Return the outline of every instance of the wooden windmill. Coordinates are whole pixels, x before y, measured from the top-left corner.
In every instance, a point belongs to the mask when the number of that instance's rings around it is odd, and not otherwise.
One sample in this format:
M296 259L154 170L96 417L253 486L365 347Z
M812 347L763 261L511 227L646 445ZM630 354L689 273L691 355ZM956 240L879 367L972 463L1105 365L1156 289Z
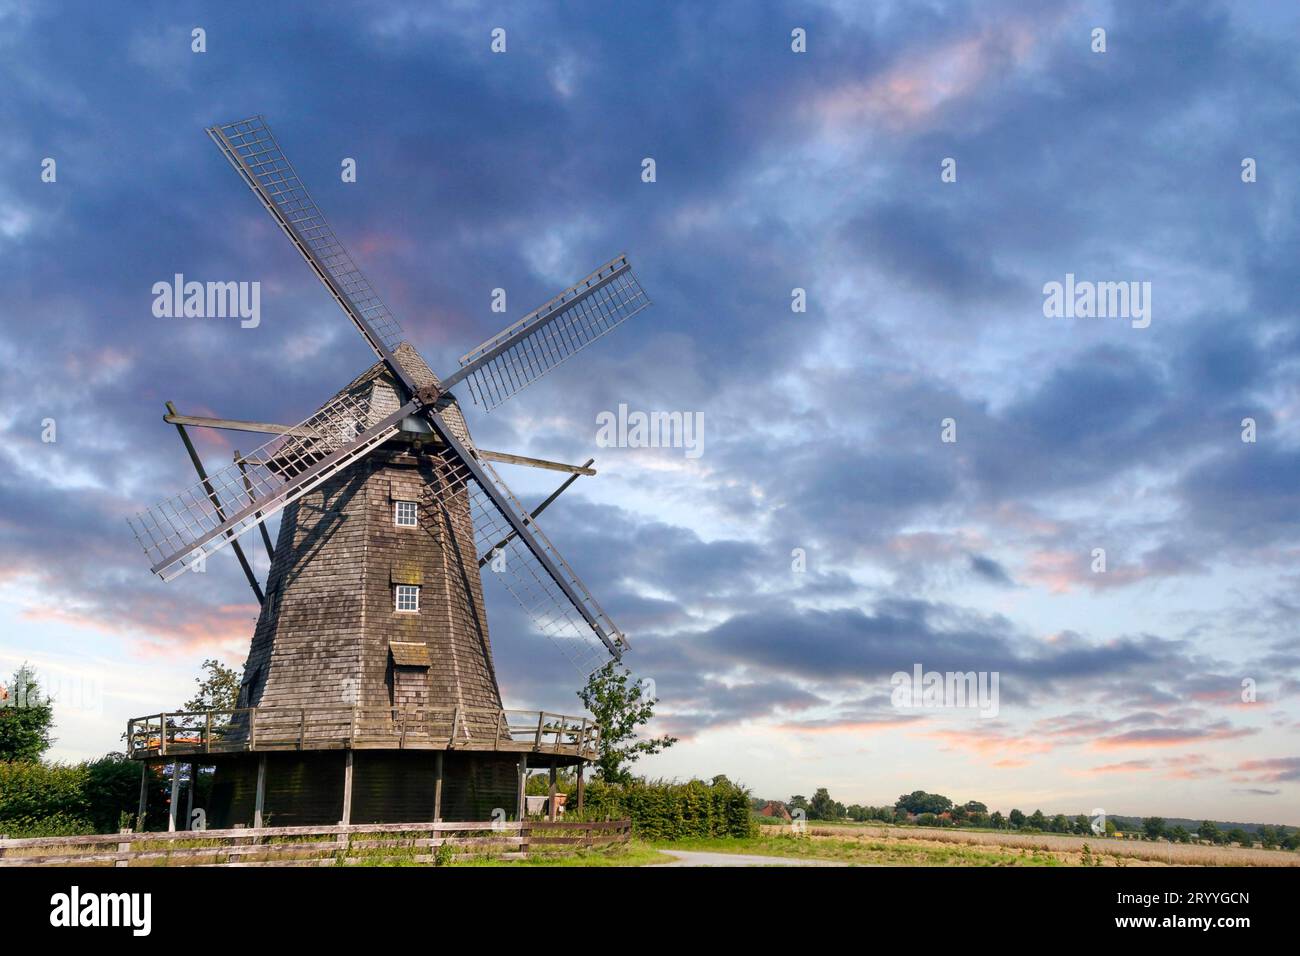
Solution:
M432 373L336 237L260 116L208 129L208 133L380 359L295 427L168 414L185 440L201 479L193 488L156 505L129 521L156 574L168 581L230 544L262 605L235 710L194 714L160 714L131 721L127 731L133 756L153 763L210 762L218 768L207 819L217 826L274 817L277 825L487 819L498 809L521 814L527 765L581 766L597 752L596 729L584 719L502 709L482 595L482 575L500 580L528 613L533 624L588 672L628 647L625 638L538 526L492 468L496 460L573 472L562 488L589 469L477 449L450 389L463 384L478 405L493 408L649 304L625 257L619 256L461 358L459 368L441 378ZM206 473L183 430L189 424L272 433L272 440L216 473ZM265 589L260 586L236 538L258 525L271 561ZM272 544L264 522L281 513L278 541Z

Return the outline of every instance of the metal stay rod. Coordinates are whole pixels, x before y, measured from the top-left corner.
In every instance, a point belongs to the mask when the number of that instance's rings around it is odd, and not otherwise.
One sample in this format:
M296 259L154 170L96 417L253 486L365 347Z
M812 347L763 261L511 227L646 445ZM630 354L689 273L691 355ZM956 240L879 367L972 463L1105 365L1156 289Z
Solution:
M174 423L206 492L219 518L225 520L224 510L216 493L208 478L202 463L183 425ZM265 597L255 575L239 542L232 538L231 542L232 548L247 579L259 603L264 605ZM165 406L170 415L175 415L176 411L172 402L166 401Z
M573 474L567 479L552 493L535 508L530 513L528 517L529 521L536 518L568 488L583 473L579 472ZM498 551L516 537L516 533L512 531L479 560L479 566L483 567L490 559L491 555ZM594 463L594 459L589 459L582 468L587 469Z

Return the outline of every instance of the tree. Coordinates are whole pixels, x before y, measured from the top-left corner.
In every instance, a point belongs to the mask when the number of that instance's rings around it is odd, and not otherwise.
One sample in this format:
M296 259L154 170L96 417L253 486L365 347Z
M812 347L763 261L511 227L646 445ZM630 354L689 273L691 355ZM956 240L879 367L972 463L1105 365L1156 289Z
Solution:
M1212 821L1204 820L1196 832L1199 838L1208 842L1215 843L1219 842L1220 832L1216 824Z
M1041 810L1035 810L1026 821L1027 825L1041 831L1047 828L1047 819Z
M237 706L242 676L242 672L224 665L214 659L204 659L202 667L205 676L194 678L198 688L197 694L181 706L184 711L195 712L213 710L231 710Z
M969 814L981 813L988 813L988 808L984 803L972 800L967 802L964 806L965 811Z
M1070 832L1070 822L1066 815L1062 814L1057 814L1052 819L1050 823L1050 828L1052 832L1061 833L1066 833Z
M14 673L11 685L0 698L0 760L13 761L38 761L53 742L50 732L53 724L53 708L51 700L41 691L35 670L25 663Z
M951 810L953 805L951 799L939 794L932 794L920 790L900 796L895 806L913 814L929 813L938 814Z
M1026 818L1023 812L1019 809L1013 808L1008 815L1008 821L1012 829L1021 829L1025 823Z
M1084 814L1077 814L1073 822L1073 833L1080 835L1088 835L1091 831L1091 823L1089 817Z
M989 825L995 829L1004 829L1006 826L1006 820L1000 811L994 811L989 818Z
M796 810L802 810L807 817L809 809L808 799L802 795L793 795L788 802L788 807L792 813Z
M831 820L838 819L844 816L844 807L832 799L829 794L827 788L818 788L809 804L808 815L809 819L822 820Z
M1243 847L1248 848L1253 845L1253 838L1247 831L1238 827L1230 829L1226 835L1228 842L1236 843Z
M1142 824L1147 837L1151 840L1158 840L1164 835L1165 829L1165 822L1163 818L1157 817L1149 817L1143 819Z
M602 780L612 783L625 783L631 780L630 765L645 755L656 754L676 743L678 738L667 736L644 739L637 739L637 728L647 723L652 717L658 698L643 698L643 686L640 681L630 682L631 672L611 660L590 676L586 686L577 693L585 707L592 713L600 732L597 768Z

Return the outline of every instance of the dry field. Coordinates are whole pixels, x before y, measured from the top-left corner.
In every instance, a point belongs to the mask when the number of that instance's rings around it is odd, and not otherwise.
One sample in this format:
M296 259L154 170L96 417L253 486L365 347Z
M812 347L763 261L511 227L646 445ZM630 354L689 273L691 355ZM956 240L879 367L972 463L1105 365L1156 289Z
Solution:
M934 848L949 846L986 847L1038 855L1049 854L1062 865L1142 866L1159 865L1194 866L1300 866L1300 852L1148 842L1110 838L1083 837L1049 834L1023 834L936 828L872 826L823 826L809 825L806 832L812 841L850 841L864 843L901 842ZM790 826L762 826L763 836L774 837L790 834ZM1088 848L1087 860L1084 853L1085 843Z

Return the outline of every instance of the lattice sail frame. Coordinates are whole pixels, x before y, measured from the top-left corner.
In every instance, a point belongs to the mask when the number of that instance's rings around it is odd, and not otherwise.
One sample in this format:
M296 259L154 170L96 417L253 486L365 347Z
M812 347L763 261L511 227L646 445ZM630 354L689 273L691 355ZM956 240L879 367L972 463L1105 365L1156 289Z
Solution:
M207 129L208 134L251 189L250 175L270 196L273 203L298 234L285 231L293 243L301 242L327 267L331 278L350 301L352 308L364 317L389 352L395 351L404 337L401 327L336 236L272 134L261 114L247 119ZM267 200L254 188L254 193L265 206ZM370 340L370 334L364 327L358 326L364 337ZM309 263L315 267L310 256L303 256Z
M564 652L586 676L605 664L611 652L617 657L630 646L628 641L533 519L526 518L526 531L561 571L589 613L615 648L606 645L558 587L520 538L511 534L511 528L493 503L474 481L469 484L478 558L488 558L482 570L497 577L529 617L537 630ZM527 516L527 512L490 463L479 459L479 465L519 514Z
M618 658L631 645L531 517L525 519L525 531L561 572L603 635L598 634L545 570L527 545L523 542L468 467L449 450L443 452L436 482L425 486L424 507L444 508L452 515L468 511L472 525L476 557L482 561L481 575L496 577L524 611L536 631L556 645L585 676L604 665L611 654ZM489 463L480 458L475 463L517 514L528 516L521 503Z
M652 304L633 273L626 257L622 254L459 359L462 367L443 382L448 390L464 379L475 403L490 411L605 334Z
M276 513L399 432L401 420L414 408L410 405L371 424L369 395L360 397L344 393L333 398L307 420L184 491L127 520L140 544L153 563L152 570L167 582Z

